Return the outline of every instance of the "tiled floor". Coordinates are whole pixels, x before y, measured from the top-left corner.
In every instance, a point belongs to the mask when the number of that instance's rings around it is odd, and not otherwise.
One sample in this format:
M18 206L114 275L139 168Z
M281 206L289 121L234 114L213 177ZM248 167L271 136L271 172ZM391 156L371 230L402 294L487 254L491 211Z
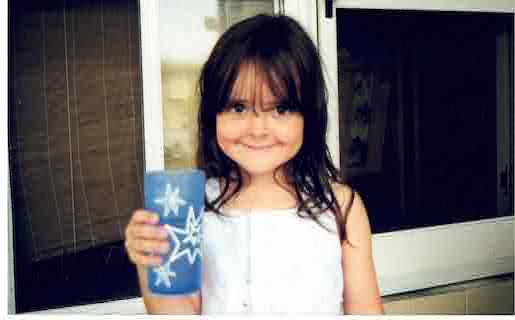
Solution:
M457 315L470 314L474 315L489 314L514 314L514 283L513 274L497 278L480 280L437 288L429 289L414 293L410 293L384 297L383 300L386 313L393 315L416 314L444 314Z

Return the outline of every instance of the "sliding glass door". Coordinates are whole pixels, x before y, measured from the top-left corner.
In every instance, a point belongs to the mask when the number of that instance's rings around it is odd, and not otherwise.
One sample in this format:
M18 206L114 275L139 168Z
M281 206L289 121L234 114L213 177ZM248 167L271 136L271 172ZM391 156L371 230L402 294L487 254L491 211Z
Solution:
M374 238L376 262L383 294L411 290L513 271L513 174L514 10L511 1L470 2L457 4L441 1L318 1L318 45L326 67L329 86L331 119L329 137L331 154L339 164L349 184L361 194L367 207ZM456 269L465 271L456 275Z

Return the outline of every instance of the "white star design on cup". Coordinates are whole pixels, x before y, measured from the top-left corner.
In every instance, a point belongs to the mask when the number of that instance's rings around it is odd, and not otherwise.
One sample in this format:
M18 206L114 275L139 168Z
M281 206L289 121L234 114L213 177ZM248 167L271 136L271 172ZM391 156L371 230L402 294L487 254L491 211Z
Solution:
M173 243L173 249L168 261L168 263L172 263L181 257L186 255L190 264L194 264L197 256L201 256L201 252L199 244L200 244L200 237L195 236L195 233L200 235L200 224L202 216L202 209L198 218L195 219L194 210L191 205L189 210L186 224L185 229L177 228L177 227L166 224L164 226L170 236ZM180 249L181 241L178 240L177 234L185 235L185 239L182 241L183 243L190 242L193 244L193 251L189 248Z
M183 244L184 243L190 242L194 248L197 245L195 244L200 243L200 228L201 224L200 224L202 213L199 215L198 219L195 219L194 210L192 206L190 206L189 209L187 219L186 230L186 236L183 240Z
M167 183L165 192L164 197L155 199L154 201L159 204L163 206L163 216L166 217L169 215L170 211L173 211L174 215L178 216L179 207L186 204L186 201L179 196L180 189L177 186L173 192L171 189L171 185Z
M166 263L166 264L153 268L153 270L157 275L156 282L155 280L154 286L158 286L163 282L166 287L169 288L171 287L171 278L175 277L176 273L171 270L170 267L170 263Z

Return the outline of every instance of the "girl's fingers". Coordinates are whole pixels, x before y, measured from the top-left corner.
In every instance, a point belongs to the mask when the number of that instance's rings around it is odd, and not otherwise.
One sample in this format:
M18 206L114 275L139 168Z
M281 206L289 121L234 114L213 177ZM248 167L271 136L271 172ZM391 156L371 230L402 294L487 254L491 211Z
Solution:
M164 227L160 226L143 224L137 224L130 227L128 231L131 234L126 238L130 239L132 238L141 239L146 239L153 240L166 239L168 235Z
M147 266L158 266L162 264L162 258L158 255L147 255L138 253L134 251L128 251L128 255L133 264Z
M162 258L158 255L165 254L169 251L169 244L166 240L167 236L166 230L161 226L156 224L159 222L159 216L155 213L143 209L139 209L134 211L125 231L125 245L129 258L134 264L148 266L159 266L162 262Z
M130 259L134 264L147 266L148 264L153 266L162 264L162 258L158 255L167 253L169 249L169 245L167 241L159 240L139 240L133 240L135 241L127 240L125 241L125 245L128 255Z
M134 211L128 224L125 230L125 238L130 239L134 237L139 237L139 235L143 233L142 237L149 238L153 238L157 237L150 234L155 233L158 238L162 236L162 232L156 231L152 231L152 228L146 231L140 231L137 229L141 226L145 226L154 227L158 223L159 219L158 215L149 211L140 209ZM135 231L140 233L134 234Z
M164 254L168 253L169 249L169 245L168 241L160 240L153 240L140 239L132 241L130 240L126 241L126 247L128 247L128 251L134 251L139 254L146 254L150 253L159 254Z
M159 220L159 215L153 212L146 210L142 209L138 209L134 211L129 223L129 224L133 223L138 224L157 224Z
M158 266L162 264L162 258L159 256L141 256L140 260L142 265L149 266Z

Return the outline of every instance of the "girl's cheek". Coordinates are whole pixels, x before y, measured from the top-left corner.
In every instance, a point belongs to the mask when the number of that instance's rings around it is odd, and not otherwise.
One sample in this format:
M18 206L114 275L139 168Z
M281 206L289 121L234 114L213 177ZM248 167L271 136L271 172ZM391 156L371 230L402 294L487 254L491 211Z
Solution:
M228 123L224 121L220 121L217 125L217 134L220 140L221 139L232 140L236 140L242 137L245 133L245 127L242 123L234 122Z
M277 127L280 130L276 136L280 142L286 143L291 142L298 142L298 141L302 142L303 138L303 134L304 124L303 119L293 119L286 124Z

